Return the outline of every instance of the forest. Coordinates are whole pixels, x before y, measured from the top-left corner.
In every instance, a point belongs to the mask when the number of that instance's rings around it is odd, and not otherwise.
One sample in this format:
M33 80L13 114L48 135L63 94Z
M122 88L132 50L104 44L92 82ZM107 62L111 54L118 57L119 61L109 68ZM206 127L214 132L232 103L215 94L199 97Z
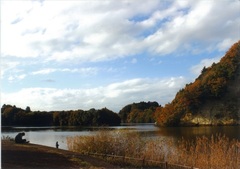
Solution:
M126 123L151 123L155 122L153 118L153 113L154 115L155 109L160 105L156 102L142 102L138 103L135 103L125 106L118 114L106 108L101 109L97 110L93 108L87 111L81 110L57 111L49 111L51 112L43 111L31 111L31 109L28 105L25 109L19 108L15 106L9 105L4 104L1 109L2 126L113 126L120 125L121 122Z
M139 102L141 103L136 103L130 104L122 108L119 112L119 116L120 116L123 123L154 123L155 121L154 117L154 113L157 107L159 107L159 104L156 102Z
M2 126L110 126L119 125L121 122L120 116L112 111L105 108L97 110L95 109L91 109L87 111L80 110L60 111L53 111L49 112L43 111L31 111L30 107L28 106L25 110L11 105L6 105L4 104L1 109L1 112Z
M155 117L159 126L176 126L180 125L182 118L187 115L192 116L202 112L197 111L207 102L220 100L225 97L229 91L227 90L229 85L239 76L240 66L240 40L234 44L220 61L219 63L213 63L211 67L206 68L204 67L199 77L192 83L186 85L185 88L180 90L176 95L172 102L167 104L163 107L157 107L155 113ZM235 85L233 90L234 96L230 97L232 99L227 100L228 103L220 102L218 103L229 105L227 109L230 113L229 112L228 116L232 116L231 119L238 120L240 117L237 116L238 112L239 106L236 101L239 99L239 95L235 93L240 90ZM224 115L225 111L221 111L217 114L212 118L219 118ZM231 104L231 102L235 102Z

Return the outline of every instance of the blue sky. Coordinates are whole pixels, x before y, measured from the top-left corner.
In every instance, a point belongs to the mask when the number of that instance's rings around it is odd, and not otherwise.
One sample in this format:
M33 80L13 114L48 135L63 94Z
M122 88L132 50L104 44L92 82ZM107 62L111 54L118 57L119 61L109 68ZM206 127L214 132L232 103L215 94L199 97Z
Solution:
M126 105L134 102L147 101L156 101L162 105L172 101L177 91L196 78L204 66L209 66L214 62L218 62L232 44L240 40L240 0L180 0L176 1L154 0L147 1L143 0L77 0L73 1L69 0L14 1L2 0L1 5L1 104L11 104L23 108L30 106L32 110L60 110L100 108L106 107L116 112Z

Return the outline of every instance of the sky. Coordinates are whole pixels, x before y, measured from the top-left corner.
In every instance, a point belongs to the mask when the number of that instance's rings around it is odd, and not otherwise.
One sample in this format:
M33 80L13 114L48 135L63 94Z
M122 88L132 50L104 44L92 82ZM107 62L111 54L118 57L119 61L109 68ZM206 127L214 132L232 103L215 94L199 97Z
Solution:
M92 108L100 109L105 107L116 112L128 104L141 102L156 101L162 106L172 101L178 91L188 83L193 82L199 75L203 67L207 67L219 61L225 54L229 47L240 39L240 0L121 0L36 0L32 1L24 0L1 0L1 7L1 105L6 104L15 105L24 109L28 106L33 110L47 111L62 110L88 110Z

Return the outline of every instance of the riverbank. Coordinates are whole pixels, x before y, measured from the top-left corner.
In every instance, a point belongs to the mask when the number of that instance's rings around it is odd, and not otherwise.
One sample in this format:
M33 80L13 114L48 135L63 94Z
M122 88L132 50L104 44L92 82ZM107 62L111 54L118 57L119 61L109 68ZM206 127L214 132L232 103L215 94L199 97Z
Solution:
M91 157L77 153L65 150L58 149L40 145L34 144L16 144L12 141L6 140L2 140L1 145L1 168L4 169L61 169L80 169L78 168L85 169L105 169L120 168L97 158Z

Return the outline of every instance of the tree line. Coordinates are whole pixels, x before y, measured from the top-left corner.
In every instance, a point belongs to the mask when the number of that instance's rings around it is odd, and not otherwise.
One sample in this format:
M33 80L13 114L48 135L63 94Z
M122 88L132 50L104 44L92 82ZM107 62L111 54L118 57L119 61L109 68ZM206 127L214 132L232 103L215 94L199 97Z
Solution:
M81 110L59 111L52 111L48 112L44 111L31 111L29 105L25 110L11 105L6 105L4 104L1 109L1 112L2 126L106 126L104 125L109 126L120 125L121 121L121 120L117 113L115 113L112 111L105 108L97 110L95 109L91 109L87 111Z
M87 111L83 110L56 111L31 111L31 109L28 105L25 109L19 108L15 106L9 105L4 104L1 109L1 114L2 126L113 126L120 125L121 122L126 123L151 123L155 122L154 115L155 109L160 105L156 102L141 102L137 103L130 104L124 107L117 113L114 112L106 108L104 108L97 110L93 108Z

